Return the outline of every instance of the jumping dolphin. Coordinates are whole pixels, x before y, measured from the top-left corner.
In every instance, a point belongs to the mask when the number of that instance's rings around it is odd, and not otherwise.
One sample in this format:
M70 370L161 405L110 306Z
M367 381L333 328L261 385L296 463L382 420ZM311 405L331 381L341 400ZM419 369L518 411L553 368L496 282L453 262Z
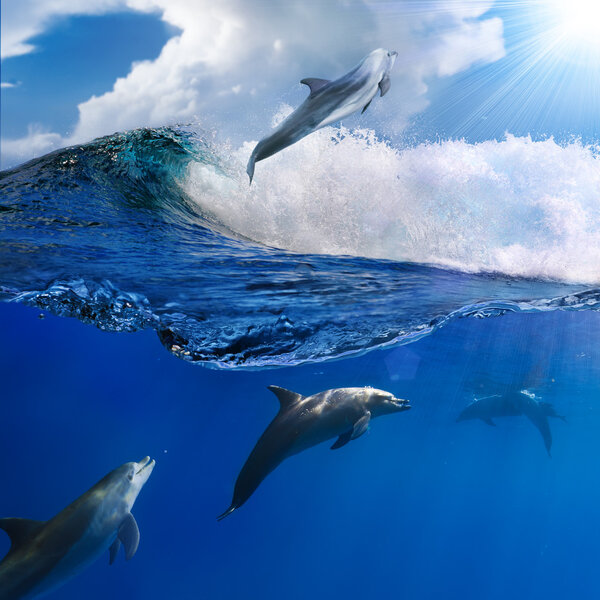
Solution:
M470 419L480 419L489 425L495 426L494 418L512 416L526 416L539 431L542 437L549 456L551 456L552 437L547 417L559 418L566 422L566 418L556 413L554 408L551 404L538 400L533 393L524 390L503 395L496 395L476 400L464 409L457 418L457 422Z
M332 389L307 397L277 386L267 387L276 395L280 403L280 410L258 441L245 463L236 481L231 505L217 520L223 519L245 503L261 483L284 459L332 438L338 438L330 449L336 449L361 436L367 431L371 419L383 415L410 409L409 401L395 398L391 393L369 387Z
M247 166L247 172L252 183L256 162L269 157L322 127L338 121L361 109L365 111L378 91L382 96L390 89L390 79L389 74L394 64L397 52L379 48L371 52L353 69L343 76L333 81L316 78L307 78L300 81L311 89L308 98L269 135L261 140L253 150Z
M130 511L140 491L152 472L155 462L147 457L138 462L128 462L107 475L93 487L49 521L38 521L16 518L0 518L0 526L11 538L11 548L0 564L0 600L17 600L30 599L46 593L60 586L99 557L105 550L110 550L109 563L113 564L122 543L127 561L137 552L139 541L139 530L136 522Z

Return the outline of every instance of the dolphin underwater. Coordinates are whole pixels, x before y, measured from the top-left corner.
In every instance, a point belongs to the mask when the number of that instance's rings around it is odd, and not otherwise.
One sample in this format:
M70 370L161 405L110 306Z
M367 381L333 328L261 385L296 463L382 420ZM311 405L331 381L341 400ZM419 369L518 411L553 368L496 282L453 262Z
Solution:
M523 390L503 395L497 395L475 400L461 412L457 419L457 422L470 419L480 419L489 425L495 426L494 418L512 416L526 416L539 431L542 437L549 456L551 456L552 437L547 417L559 418L566 422L566 418L556 413L554 407L550 404L539 400L529 392Z
M353 69L342 77L332 81L316 78L306 78L300 81L309 87L310 91L308 98L269 135L258 142L251 155L246 168L251 184L254 175L255 163L269 157L322 127L338 121L361 109L365 111L379 90L382 97L391 87L389 74L394 64L398 52L379 48L371 52Z
M395 398L391 393L370 387L332 389L307 397L277 386L268 386L280 402L279 412L263 433L242 468L235 483L233 497L230 507L216 519L221 520L243 505L267 476L285 459L329 439L338 438L330 449L336 449L361 436L367 431L371 419L382 415L409 410L409 400Z
M17 600L30 599L44 594L60 586L95 560L106 550L110 550L109 563L113 564L122 543L127 561L134 556L139 544L139 530L136 522L130 511L141 489L152 473L155 462L147 457L138 462L129 462L111 472L84 494L50 520L42 521L14 518L0 519L0 527L9 535L12 544L8 553L0 563L0 600Z

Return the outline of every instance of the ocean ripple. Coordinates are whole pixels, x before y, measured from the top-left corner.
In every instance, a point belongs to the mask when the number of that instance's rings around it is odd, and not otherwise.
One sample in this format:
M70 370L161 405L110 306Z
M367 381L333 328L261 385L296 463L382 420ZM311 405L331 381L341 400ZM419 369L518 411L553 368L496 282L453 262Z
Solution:
M578 284L549 277L548 261L535 268L527 258L531 277L524 278L487 260L490 255L476 245L472 250L482 261L468 265L457 258L470 243L464 236L469 224L461 220L469 203L466 185L452 194L458 175L445 182L438 168L437 203L428 196L433 180L399 200L390 197L407 188L406 179L414 171L413 185L419 178L421 159L395 150L372 137L331 129L313 142L333 146L334 158L347 161L346 169L332 164L329 151L319 151L324 167L312 169L313 163L290 166L294 153L278 159L284 170L277 176L277 161L260 163L261 175L249 190L243 167L244 151L223 150L190 129L141 129L96 140L90 144L61 150L0 174L0 300L25 303L117 332L153 328L166 349L185 360L223 368L260 368L336 358L420 339L454 318L498 316L512 311L599 310L600 292L591 279ZM389 172L368 154L370 148L389 154L389 163L403 172L403 185L386 183ZM583 194L595 182L597 162L590 162L581 189L573 184L570 195ZM579 147L568 150L580 166L596 159L591 150ZM356 184L359 155L366 179L380 178L375 190ZM528 227L520 212L510 215L517 191L505 210L514 227ZM593 257L597 249L584 235L581 249ZM418 256L401 249L395 256L389 248L420 248ZM428 255L425 240L431 238L437 251ZM402 209L417 221L402 221ZM311 180L303 189L294 177ZM471 217L482 207L474 199ZM451 238L458 253L448 252ZM482 150L472 149L474 163ZM485 209L479 219L491 219ZM339 158L356 151L356 158ZM480 199L487 186L480 182ZM459 151L455 161L467 159ZM505 159L511 152L502 146Z

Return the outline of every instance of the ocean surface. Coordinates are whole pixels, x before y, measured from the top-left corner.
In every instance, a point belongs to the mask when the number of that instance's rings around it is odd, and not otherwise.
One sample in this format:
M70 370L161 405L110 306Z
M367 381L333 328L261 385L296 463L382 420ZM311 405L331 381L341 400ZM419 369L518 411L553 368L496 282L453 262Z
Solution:
M133 508L142 536L137 555L108 567L108 554L47 598L73 599L320 598L599 598L600 522L600 413L598 406L600 371L600 160L597 149L580 143L512 137L476 144L453 140L398 149L369 131L326 128L259 165L250 188L244 168L253 143L231 148L192 128L139 129L56 152L0 174L0 374L2 379L0 515L47 520L119 464L151 455L157 465ZM275 384L307 395L331 388L371 385L410 400L412 410L375 420L367 434L333 453L323 444L289 459L268 476L245 505L221 523L215 520L229 505L236 476L258 438L278 410L277 400L265 386ZM538 431L523 417L497 418L495 428L480 421L455 422L472 399L524 391L552 404L567 420L551 419L553 443L549 458ZM1 534L0 556L9 550L9 537Z

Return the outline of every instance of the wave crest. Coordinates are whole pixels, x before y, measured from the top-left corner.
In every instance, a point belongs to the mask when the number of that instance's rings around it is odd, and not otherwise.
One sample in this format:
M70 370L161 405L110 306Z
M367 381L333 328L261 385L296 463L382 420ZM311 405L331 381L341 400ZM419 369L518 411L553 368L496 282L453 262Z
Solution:
M576 143L567 146L514 138L474 146L454 141L399 151L369 133L324 130L264 163L258 183L249 190L242 160L253 146L249 143L229 157L202 138L172 129L145 130L107 137L86 145L65 149L0 174L0 300L24 302L116 332L153 328L166 348L182 359L218 366L256 368L332 359L421 338L457 316L489 317L511 311L600 310L600 287L539 280L541 273L558 273L554 243L568 265L599 267L591 258L597 251L597 209L593 202L598 163L591 150ZM510 254L505 271L516 271L514 254L521 244L524 265L538 280L464 271L500 269L499 250ZM381 259L394 256L463 267L459 270ZM340 253L376 255L379 259L331 255ZM501 189L507 196L501 208L495 204ZM543 249L551 255L546 266L539 258ZM319 254L297 254L313 248Z
M227 227L256 242L296 252L370 257L443 266L468 272L496 272L508 275L594 284L600 282L600 160L597 149L574 141L562 145L551 139L539 141L509 135L502 141L489 141L473 144L462 141L441 141L398 150L368 130L351 130L325 128L257 165L255 181L250 189L243 168L255 142L247 142L229 160L234 176L217 173L212 167L191 162L183 187L197 205Z

